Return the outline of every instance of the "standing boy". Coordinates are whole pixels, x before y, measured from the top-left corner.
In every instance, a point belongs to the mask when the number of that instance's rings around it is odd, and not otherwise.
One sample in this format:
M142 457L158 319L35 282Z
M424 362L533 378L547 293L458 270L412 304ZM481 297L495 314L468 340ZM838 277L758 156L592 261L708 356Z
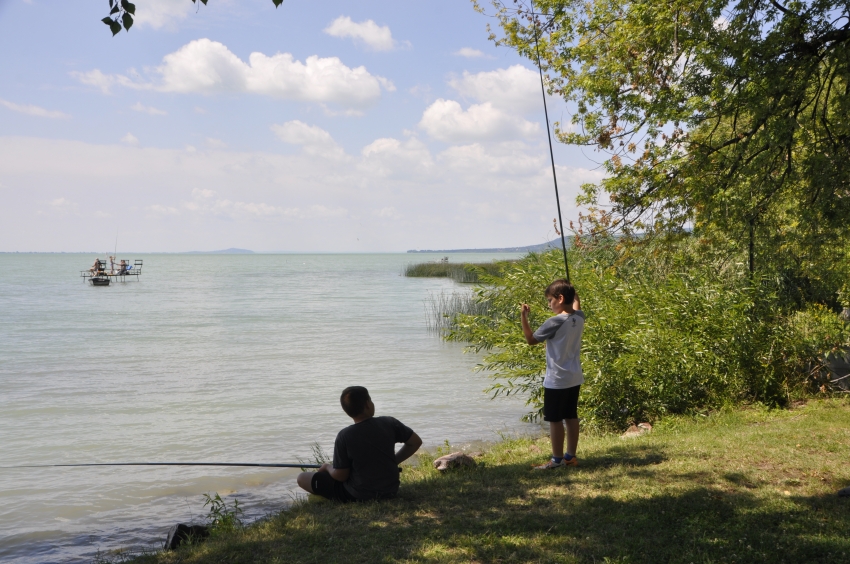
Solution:
M340 431L335 439L333 464L324 463L317 472L302 472L296 480L302 489L329 499L343 502L393 498L397 494L400 482L398 465L416 452L423 442L418 435L395 418L389 417L374 417L375 407L366 388L361 386L352 386L343 390L340 399L343 410L353 419L354 423ZM404 443L403 447L395 453L395 443Z
M580 361L581 340L585 317L581 309L579 297L573 286L562 278L555 281L546 288L545 296L554 314L533 333L528 322L529 305L521 304L521 319L524 336L530 346L546 341L546 372L544 380L544 420L549 422L552 453L550 461L534 469L545 470L578 465L576 454L579 435L579 423L577 415L577 407L580 385L584 382ZM564 453L565 426L566 427L567 449Z

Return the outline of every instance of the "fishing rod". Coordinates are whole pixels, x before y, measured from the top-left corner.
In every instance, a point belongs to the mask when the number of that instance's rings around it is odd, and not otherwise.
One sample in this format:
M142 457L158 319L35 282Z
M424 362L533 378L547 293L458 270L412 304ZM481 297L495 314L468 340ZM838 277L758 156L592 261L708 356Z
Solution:
M300 464L284 463L280 464L268 463L231 463L209 462L129 462L127 463L98 463L64 464L28 465L6 466L0 466L1 469L39 468L60 467L82 467L105 466L206 466L229 467L259 467L282 468L321 468L320 464Z
M550 128L542 68L539 51L539 41L538 41L540 30L534 19L535 14L533 0L531 0L531 6L532 24L535 28L535 44L537 63L538 68L546 122L547 134L556 199L561 239L566 278L567 282L570 282L570 278L564 234L565 231L562 217L559 194L553 150L553 146Z

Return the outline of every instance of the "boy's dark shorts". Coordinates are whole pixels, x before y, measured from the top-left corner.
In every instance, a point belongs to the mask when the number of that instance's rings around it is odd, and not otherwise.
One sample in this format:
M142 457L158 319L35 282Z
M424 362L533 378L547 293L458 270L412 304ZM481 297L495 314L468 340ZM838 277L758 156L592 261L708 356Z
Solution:
M311 480L311 486L314 493L331 500L346 503L358 500L345 489L344 483L333 479L328 472L315 472Z
M577 408L580 385L563 389L554 389L544 388L544 408L543 406L544 421L553 422L561 421L565 419L577 419Z

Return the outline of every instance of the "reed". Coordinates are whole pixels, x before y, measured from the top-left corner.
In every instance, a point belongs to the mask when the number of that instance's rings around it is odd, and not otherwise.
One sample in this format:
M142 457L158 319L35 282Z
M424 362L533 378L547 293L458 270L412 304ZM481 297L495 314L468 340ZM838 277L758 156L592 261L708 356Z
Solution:
M506 265L514 261L500 261L485 263L452 263L440 261L440 262L413 263L406 265L403 271L404 276L411 277L444 277L460 283L479 283L481 272L494 276L500 276Z
M475 315L487 315L490 310L489 302L479 300L477 294L469 291L461 291L448 293L430 294L425 300L426 321L429 331L444 334L452 328L455 318L458 314Z

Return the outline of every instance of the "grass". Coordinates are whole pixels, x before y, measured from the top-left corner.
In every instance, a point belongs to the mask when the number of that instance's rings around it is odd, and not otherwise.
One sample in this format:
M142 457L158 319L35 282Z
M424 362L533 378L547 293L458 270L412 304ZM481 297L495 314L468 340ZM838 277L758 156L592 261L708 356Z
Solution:
M486 315L490 308L488 302L478 301L476 295L468 290L459 292L443 293L429 295L425 302L426 323L430 331L444 333L451 329L455 315L460 313L470 315Z
M496 261L487 263L460 263L438 262L414 263L408 264L403 271L404 276L413 277L446 277L460 283L478 283L481 272L496 276L500 275L505 265L512 261Z
M705 417L673 418L658 422L653 433L629 440L610 435L582 437L579 451L581 466L543 473L530 470L530 464L544 462L548 452L547 437L507 440L494 445L480 460L480 467L441 476L431 468L429 455L423 455L418 466L404 468L399 498L386 502L343 505L312 499L237 533L218 537L183 550L140 557L135 564L218 563L402 563L485 562L596 563L849 562L850 554L850 498L838 498L835 491L850 484L850 401L843 399L811 401L792 410L772 411L755 408L725 411Z

